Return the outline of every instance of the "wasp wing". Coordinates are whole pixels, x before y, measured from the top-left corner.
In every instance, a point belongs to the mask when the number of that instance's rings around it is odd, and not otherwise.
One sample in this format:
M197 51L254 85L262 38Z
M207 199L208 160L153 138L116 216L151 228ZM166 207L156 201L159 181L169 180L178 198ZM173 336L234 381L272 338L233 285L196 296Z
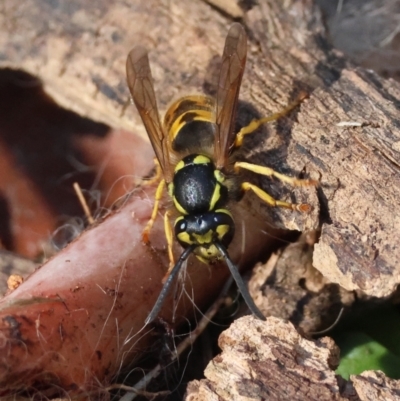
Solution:
M168 140L161 125L159 117L151 72L149 63L148 54L145 48L141 46L136 46L130 52L127 59L126 68L128 86L134 102L141 117L145 127L166 181L168 183L172 181L173 173L171 167L169 156L169 149Z
M222 65L219 79L216 104L216 123L218 127L218 131L215 137L214 152L216 167L219 169L223 168L226 164L235 135L234 128L239 91L246 61L247 49L247 37L244 29L242 25L238 23L234 23L229 30L226 40L222 58Z

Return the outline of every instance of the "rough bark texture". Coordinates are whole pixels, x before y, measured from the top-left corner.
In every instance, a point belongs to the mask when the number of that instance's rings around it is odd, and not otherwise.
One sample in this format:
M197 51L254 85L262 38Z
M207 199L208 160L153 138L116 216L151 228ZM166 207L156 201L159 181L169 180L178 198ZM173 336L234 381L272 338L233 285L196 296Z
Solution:
M290 120L280 124L265 140L266 128L247 143L252 161L270 165L278 170L295 174L305 168L313 175L321 178L318 200L312 196L313 190L283 190L281 185L263 183L274 196L286 198L295 193L298 200L309 193L307 200L313 204L315 213L308 218L281 211L264 211L275 226L296 229L316 228L316 213L321 205L322 234L314 253L314 265L324 276L350 290L358 288L373 296L388 296L400 280L398 260L400 252L399 246L400 218L396 211L400 200L398 112L399 86L396 82L383 80L371 72L354 68L337 52L331 49L325 38L318 10L309 2L292 2L264 1L245 12L243 19L249 33L249 58L241 94L243 100L249 101L264 115L280 109L302 88L308 87L311 96L297 112L298 124ZM128 98L124 74L125 57L132 44L140 43L153 50L150 56L161 110L178 95L204 90L215 91L215 75L212 68L217 63L226 31L227 19L202 2L166 2L153 0L148 2L119 3L97 2L95 7L77 1L65 3L26 2L20 5L12 1L5 2L2 22L1 49L1 66L24 69L44 80L46 90L62 105L108 124L143 131L138 118L125 111ZM362 123L361 127L338 127L337 122L352 121ZM204 81L204 73L210 71Z
M339 351L331 339L325 337L315 342L304 339L291 324L272 317L265 323L251 317L246 317L236 320L233 325L220 336L219 343L222 353L209 364L205 372L206 379L190 383L187 392L186 401L191 401L208 399L231 400L263 399L274 400L341 400L338 384L333 370L338 364Z
M321 186L319 190L322 232L314 251L313 264L331 282L338 283L348 290L361 289L370 295L379 296L389 295L400 281L398 272L400 223L398 212L400 180L399 159L398 108L399 86L396 82L382 80L371 72L351 68L341 56L328 48L322 36L317 35L318 27L311 14L303 13L301 21L294 17L289 28L284 18L262 23L263 16L280 15L276 8L263 3L258 14L252 10L247 14L264 54L270 54L269 65L271 71L279 63L280 79L285 82L287 70L294 81L306 81L304 69L320 82L297 116L299 123L293 126L290 137L292 141L286 147L290 159L307 166L308 170L317 170L321 175ZM365 125L357 128L337 127L338 122L355 121ZM290 10L299 12L300 5L296 3ZM308 22L309 31L305 30L304 21ZM282 61L290 59L290 67ZM283 54L274 47L284 48Z
M359 396L361 401L372 401L379 400L392 401L399 400L400 396L400 384L399 380L394 380L387 377L380 371L366 371L357 376L351 376L351 380L355 391Z
M321 180L320 188L293 189L268 179L252 178L277 198L310 203L314 209L308 216L266 207L249 195L243 199L270 224L278 228L305 230L321 229L321 235L313 253L313 265L328 282L338 284L348 290L359 289L372 296L382 297L390 294L400 282L400 216L398 212L400 195L400 158L399 111L400 87L397 82L383 79L372 72L355 68L338 52L332 49L326 39L319 12L310 0L300 1L263 0L257 3L247 2L242 21L249 35L248 61L241 92L242 102L238 118L242 124L256 116L279 111L305 89L310 95L290 117L260 130L249 138L244 145L249 161L270 166L281 172L296 175L303 170L310 176ZM201 1L99 1L92 3L77 0L54 2L31 0L20 2L4 0L0 17L0 68L22 69L42 79L45 89L60 105L97 121L145 134L139 118L128 105L128 92L125 81L125 58L131 47L139 43L151 49L150 56L160 109L164 110L171 101L182 95L198 92L215 93L219 59L230 18ZM267 355L260 367L247 362L246 388L271 391L249 380L253 372L275 383L286 380L285 372L292 372L291 381L303 375L308 377L305 387L299 385L289 388L288 397L296 391L308 400L306 388L312 388L314 399L340 399L332 372L327 361L335 348L330 342L308 343L279 321L269 329L277 330L274 337L276 354L273 359ZM302 344L317 355L317 359L302 358L302 350L284 344L289 335L293 344ZM252 320L250 325L261 330L269 330L268 326ZM277 360L284 360L285 370L276 369ZM322 383L319 368L327 372ZM230 389L241 391L244 382L240 379L240 386ZM341 122L357 122L353 124L337 126ZM232 340L226 336L220 346Z
M219 343L222 353L213 359L205 370L205 379L189 383L185 401L216 400L222 401L234 400L241 401L252 399L309 401L310 400L349 400L353 401L398 400L400 395L398 380L389 379L381 372L365 372L357 376L351 376L351 381L344 385L334 372L339 360L339 350L328 336L315 341L305 339L295 330L294 326L279 319L271 317L264 323L252 317L245 317L235 321L230 328L220 335Z
M332 283L312 266L312 255L315 236L308 234L303 234L296 243L288 244L283 250L273 254L265 264L260 264L253 269L249 285L250 292L258 306L265 316L273 316L287 320L306 333L313 333L328 329L340 317L342 308L349 309L356 299L356 294L342 288L337 284Z

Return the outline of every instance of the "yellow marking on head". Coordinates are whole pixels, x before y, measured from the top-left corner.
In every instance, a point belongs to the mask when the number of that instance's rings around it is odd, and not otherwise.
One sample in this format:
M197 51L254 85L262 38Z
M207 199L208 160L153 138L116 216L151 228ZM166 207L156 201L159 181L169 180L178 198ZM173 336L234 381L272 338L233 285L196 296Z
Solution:
M176 218L174 225L176 226L178 222L179 222L184 219L184 216L178 216L180 217Z
M200 235L194 233L192 234L195 239L196 239L196 243L201 244L208 244L212 243L213 237L213 230L210 229L207 233Z
M204 155L198 155L194 158L193 163L196 164L207 164L211 162L211 159L208 157Z
M175 197L173 197L173 201L176 209L182 214L184 215L188 215L188 213L180 204Z
M222 240L225 235L229 232L230 226L228 225L218 225L216 229L216 231L218 235L218 239L221 240Z
M181 169L185 166L185 164L183 160L181 160L176 164L175 169L175 173Z
M208 264L210 260L216 260L220 258L221 256L218 250L215 246L216 245L212 245L209 247L203 247L201 246L197 248L194 252L197 258L204 263Z
M221 196L220 189L221 191L221 185L218 183L216 183L212 197L210 201L209 211L212 211L215 207L216 203L217 203Z
M191 239L189 234L186 232L182 232L177 235L177 236L180 241L187 244L192 245L194 243Z

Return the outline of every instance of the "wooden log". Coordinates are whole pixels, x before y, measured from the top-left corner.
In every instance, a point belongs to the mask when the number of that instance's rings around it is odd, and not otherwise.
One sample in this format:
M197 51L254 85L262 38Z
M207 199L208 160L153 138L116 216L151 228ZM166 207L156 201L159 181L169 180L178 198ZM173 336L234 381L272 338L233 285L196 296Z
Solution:
M188 387L185 401L208 400L216 399L227 400L265 399L272 400L345 400L340 396L339 386L333 370L337 366L339 359L339 350L331 339L326 337L315 342L302 338L292 325L271 317L266 325L249 316L236 320L233 325L220 336L219 343L222 353L212 360L205 370L205 379L191 382Z
M285 188L282 184L262 178L259 183L276 197L308 202L313 206L313 212L308 216L267 208L249 195L244 201L248 208L261 213L267 223L281 229L314 230L321 227L321 235L314 251L313 264L330 282L339 284L348 290L359 289L372 296L384 297L390 294L400 281L399 249L400 222L398 210L400 195L400 137L398 131L399 85L396 81L385 80L372 72L356 68L330 46L326 38L318 9L310 2L267 0L251 5L244 11L242 21L249 35L249 55L240 98L252 104L256 109L244 105L239 117L244 120L278 111L295 98L301 90L307 90L310 96L290 117L264 129L249 138L243 149L250 161L268 165L281 172L297 175L301 170L322 181L318 190ZM160 0L87 4L77 0L66 3L28 0L21 5L11 1L5 2L0 19L0 68L22 69L42 79L45 89L61 106L114 127L120 127L146 135L138 115L127 107L129 98L125 82L124 66L127 53L134 44L140 43L150 49L150 57L161 111L176 97L195 92L215 93L218 59L230 20L205 3Z
M234 399L239 401L251 399L263 399L284 401L288 400L305 401L313 400L320 401L350 400L355 401L398 400L399 381L388 378L381 372L366 371L359 375L351 375L351 381L344 383L333 372L339 361L339 350L330 338L324 337L314 341L303 338L290 323L271 317L266 324L248 316L235 321L232 326L221 334L219 344L222 352L211 361L205 371L205 379L190 382L187 388L185 401L216 400L226 401Z

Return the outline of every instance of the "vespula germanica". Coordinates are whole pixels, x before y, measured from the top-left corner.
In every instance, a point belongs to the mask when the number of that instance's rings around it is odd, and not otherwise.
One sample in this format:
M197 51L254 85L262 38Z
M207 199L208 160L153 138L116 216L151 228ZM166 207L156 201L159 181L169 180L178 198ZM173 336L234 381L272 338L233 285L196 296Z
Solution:
M172 230L169 210L164 215L164 225L171 264L169 274L154 306L147 318L146 323L153 321L157 316L174 280L186 259L193 253L203 262L208 263L224 258L244 299L252 313L261 319L265 318L252 299L241 277L237 267L232 261L227 250L234 236L235 230L234 216L229 212L229 203L232 198L232 193L237 187L242 192L250 190L271 206L287 208L305 213L311 208L306 204L293 204L275 199L262 189L249 182L242 182L239 187L235 184L235 172L239 169L246 169L263 175L275 177L284 182L297 186L316 185L314 180L302 180L283 175L267 167L243 162L230 163L230 155L242 144L244 136L253 132L262 124L275 120L291 111L299 102L292 104L281 112L259 120L254 120L238 132L234 132L234 125L239 92L247 55L247 38L242 24L234 23L228 32L222 57L222 62L216 98L200 95L183 97L171 105L165 115L163 123L160 122L147 51L141 45L132 49L127 58L127 80L132 97L144 124L155 152L162 175L156 191L153 213L143 233L143 238L147 243L149 233L158 213L159 204L166 186L178 214ZM178 242L184 249L176 264L173 263L173 231Z

